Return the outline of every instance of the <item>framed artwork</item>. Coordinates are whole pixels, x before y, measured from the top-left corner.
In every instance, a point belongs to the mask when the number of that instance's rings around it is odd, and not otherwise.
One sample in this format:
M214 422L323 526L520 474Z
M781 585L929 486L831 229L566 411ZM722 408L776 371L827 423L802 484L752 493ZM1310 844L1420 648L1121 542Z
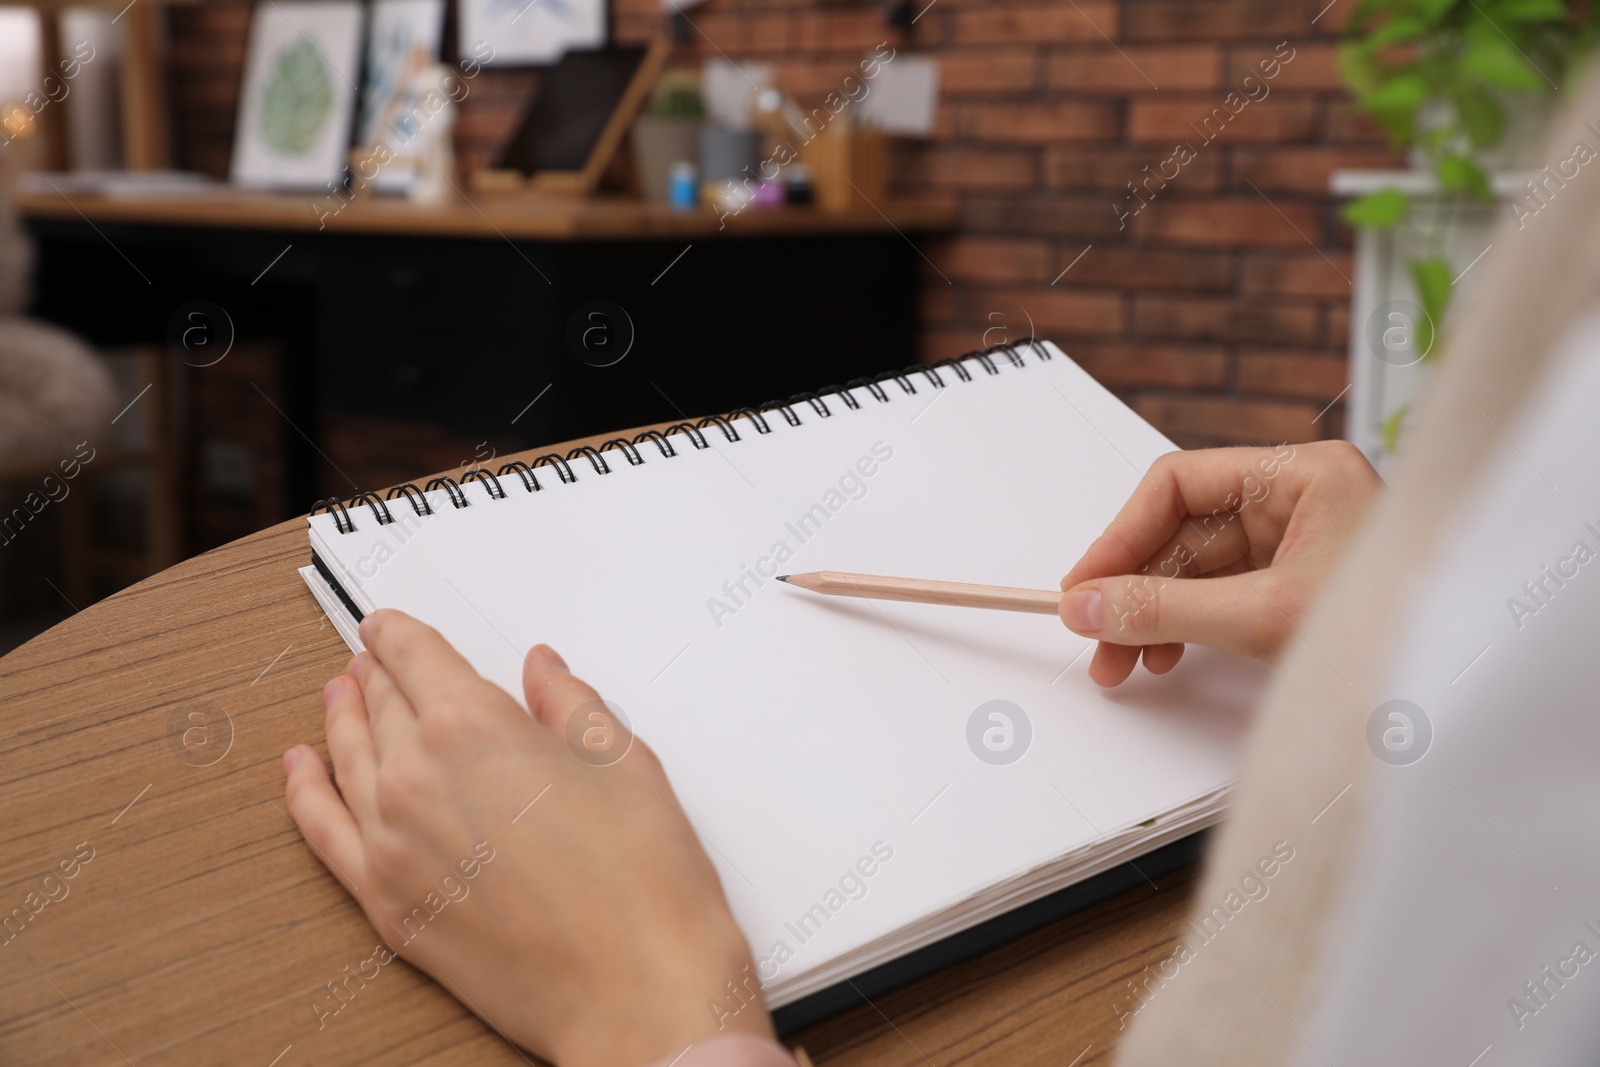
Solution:
M254 8L235 133L230 176L236 184L278 188L321 187L342 177L351 135L359 74L362 6L351 0L268 0Z
M439 62L444 25L445 0L374 0L366 34L365 73L356 130L356 147L373 146L386 139L385 123L408 84L425 69Z
M461 55L483 56L484 65L551 65L570 49L601 49L607 42L607 9L605 0L460 0L458 7L458 42Z

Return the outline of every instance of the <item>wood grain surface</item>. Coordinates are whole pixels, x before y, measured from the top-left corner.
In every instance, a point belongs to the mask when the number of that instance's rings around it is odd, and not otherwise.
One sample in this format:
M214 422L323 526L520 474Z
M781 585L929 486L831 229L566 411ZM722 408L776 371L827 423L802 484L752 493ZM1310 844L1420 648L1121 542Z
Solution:
M371 955L380 938L293 827L284 808L281 754L294 742L310 742L325 754L320 687L347 663L348 652L295 572L310 559L304 519L295 519L177 565L68 619L0 661L0 1065L257 1065L516 1064L527 1059L424 975L396 959L369 981L351 980L337 1015L313 1007ZM794 1036L818 1065L1084 1065L1110 1062L1122 1013L1134 1006L1130 983L1174 949L1192 889L1194 870L1186 869L882 997Z
M545 240L582 240L759 236L947 230L955 224L955 208L948 204L888 201L878 207L834 212L811 208L764 210L751 207L722 221L710 207L685 213L634 199L611 196L579 197L477 194L445 204L424 206L396 198L361 198L342 207L330 196L253 193L222 188L192 194L118 197L56 192L17 192L16 204L26 217L192 227Z

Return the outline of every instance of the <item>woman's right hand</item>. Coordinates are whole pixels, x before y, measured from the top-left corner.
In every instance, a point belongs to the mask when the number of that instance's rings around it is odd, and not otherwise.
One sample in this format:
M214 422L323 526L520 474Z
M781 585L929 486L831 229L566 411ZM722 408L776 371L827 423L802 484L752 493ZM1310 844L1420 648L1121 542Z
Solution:
M1226 448L1166 454L1156 461L1113 522L1062 580L1061 618L1071 631L1100 641L1088 672L1100 686L1115 686L1130 676L1142 653L1146 668L1159 675L1175 667L1187 642L1211 645L1273 662L1309 607L1383 483L1362 452L1345 441L1330 441L1273 448Z

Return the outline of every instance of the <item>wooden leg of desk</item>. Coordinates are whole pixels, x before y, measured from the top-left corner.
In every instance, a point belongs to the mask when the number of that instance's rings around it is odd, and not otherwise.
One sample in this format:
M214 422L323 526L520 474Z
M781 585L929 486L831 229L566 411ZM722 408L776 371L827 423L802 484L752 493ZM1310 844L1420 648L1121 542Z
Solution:
M38 132L43 148L41 163L46 170L61 171L68 169L70 159L68 115L64 102L53 102L38 113ZM48 75L57 75L62 54L59 11L46 7L39 11L40 39L40 69Z
M121 67L124 162L130 171L150 171L166 169L169 165L169 154L166 101L159 55L164 12L158 3L151 1L127 7L120 20L124 27L124 44Z

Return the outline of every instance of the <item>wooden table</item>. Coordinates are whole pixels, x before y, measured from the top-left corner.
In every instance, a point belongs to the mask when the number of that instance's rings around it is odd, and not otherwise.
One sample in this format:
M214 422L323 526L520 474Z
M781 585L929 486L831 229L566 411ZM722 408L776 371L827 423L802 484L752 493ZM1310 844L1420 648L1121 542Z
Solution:
M524 1058L425 976L399 961L385 968L320 1029L311 998L369 956L379 937L288 821L280 756L294 742L322 743L321 685L347 663L347 650L295 572L309 558L304 519L295 519L180 564L88 609L0 660L0 783L5 805L0 840L0 1064L165 1065L519 1064ZM819 1065L1090 1064L1108 1062L1138 974L1174 950L1192 891L1195 870L1187 868L970 960L794 1035Z

